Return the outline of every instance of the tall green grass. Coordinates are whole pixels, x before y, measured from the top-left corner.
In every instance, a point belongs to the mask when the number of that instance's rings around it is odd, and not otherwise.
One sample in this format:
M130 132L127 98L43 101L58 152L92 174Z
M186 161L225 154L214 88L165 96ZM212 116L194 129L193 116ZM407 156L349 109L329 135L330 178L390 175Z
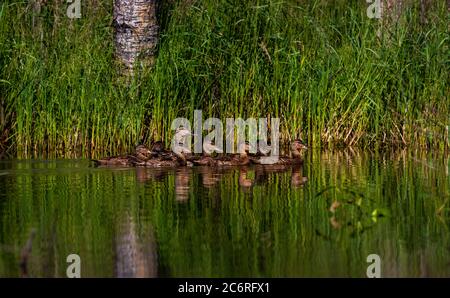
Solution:
M65 16L66 4L58 2L46 5L34 20L30 4L22 1L4 1L0 6L0 85L1 121L0 150L21 156L46 153L58 156L116 153L128 150L138 142L148 143L155 139L170 140L170 122L177 117L186 117L192 120L194 109L202 109L204 118L211 117L280 117L283 140L300 136L316 147L415 147L448 150L450 121L449 86L449 47L447 3L436 3L430 11L428 24L420 24L417 6L408 8L399 23L383 29L380 21L367 18L365 1L257 1L217 0L193 1L164 1L159 10L161 30L156 62L152 69L141 70L131 82L121 78L114 61L112 18L112 2L83 1L82 18L73 20ZM380 38L376 33L388 31Z

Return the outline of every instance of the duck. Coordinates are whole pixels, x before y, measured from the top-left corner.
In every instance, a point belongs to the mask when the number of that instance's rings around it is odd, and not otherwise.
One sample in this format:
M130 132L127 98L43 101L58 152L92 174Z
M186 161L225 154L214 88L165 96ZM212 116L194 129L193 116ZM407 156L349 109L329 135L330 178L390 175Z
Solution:
M192 162L188 160L185 155L185 148L177 145L171 152L166 154L148 159L144 161L138 161L134 163L134 166L141 166L157 168L173 168L181 166L192 166Z
M252 163L264 165L288 165L303 164L302 151L308 149L307 145L300 139L297 139L291 142L290 149L290 156L270 156L258 158L251 158Z
M163 150L165 149L161 141L156 142L152 148L153 154L151 158L144 160L138 160L134 162L134 166L141 166L157 168L172 168L182 166L191 166L193 165L191 161L192 157L192 153L189 149L185 147L183 141L185 137L194 135L190 131L183 127L177 129L173 140L172 151Z
M162 141L156 141L152 144L151 151L151 157L156 157L160 156L165 152L164 147L164 145Z
M212 157L212 153L215 152L219 153L223 153L223 150L209 142L204 142L202 148L203 146L203 153L201 157L196 157L191 159L192 162L197 165L207 165L215 163L217 161Z
M173 151L175 150L168 150L164 149L164 144L160 141L155 142L152 148L152 158L158 158L162 160L173 160L177 159L179 154L183 154L184 158L188 161L196 158L196 156L192 154L191 150L183 145L184 138L188 136L195 136L190 131L183 127L177 129L173 139L172 147L175 146L177 147L178 154Z
M220 148L214 145L210 142L204 142L202 148L203 146L203 155L206 156L211 156L213 152L222 153L223 153L223 150Z
M151 153L151 159L163 159L170 160L176 158L176 156L172 151L168 150L165 149L162 141L157 141L152 144Z
M258 145L257 152L249 155L253 156L251 157L257 157L268 156L271 151L271 142L266 140L264 146L262 142L265 140L258 140Z
M239 154L234 154L234 155L215 158L209 156L205 156L197 160L193 160L194 165L213 166L237 166L246 165L250 164L250 159L247 153L250 149L250 145L247 141L239 146Z
M152 151L145 146L141 144L135 148L135 153L131 155L109 157L97 160L95 159L92 160L96 166L132 166L138 162L142 162L149 159L151 156Z
M191 131L186 128L182 126L177 128L174 137L174 142L177 144L179 144L183 142L186 137L191 136L195 136L195 134L192 134Z

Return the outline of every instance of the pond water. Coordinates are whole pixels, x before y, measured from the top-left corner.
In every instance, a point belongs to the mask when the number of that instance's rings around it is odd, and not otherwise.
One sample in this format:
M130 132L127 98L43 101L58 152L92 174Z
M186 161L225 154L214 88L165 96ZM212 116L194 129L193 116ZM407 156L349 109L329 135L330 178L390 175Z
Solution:
M302 167L256 167L216 169L199 167L168 170L155 170L143 168L96 168L87 160L0 160L0 277L17 277L23 275L20 263L24 258L29 277L65 277L68 264L65 258L72 253L81 256L81 277L119 277L123 276L174 277L365 277L368 265L367 257L372 254L380 255L382 277L399 277L450 276L450 158L442 155L416 155L410 152L375 154L355 152L317 152L309 151ZM32 251L23 254L28 241Z

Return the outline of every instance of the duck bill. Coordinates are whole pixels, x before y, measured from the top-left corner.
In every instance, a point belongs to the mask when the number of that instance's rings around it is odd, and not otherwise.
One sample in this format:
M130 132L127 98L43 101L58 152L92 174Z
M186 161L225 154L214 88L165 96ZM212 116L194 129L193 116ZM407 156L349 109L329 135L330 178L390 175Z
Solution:
M299 144L298 147L299 150L308 150L308 146L304 144Z

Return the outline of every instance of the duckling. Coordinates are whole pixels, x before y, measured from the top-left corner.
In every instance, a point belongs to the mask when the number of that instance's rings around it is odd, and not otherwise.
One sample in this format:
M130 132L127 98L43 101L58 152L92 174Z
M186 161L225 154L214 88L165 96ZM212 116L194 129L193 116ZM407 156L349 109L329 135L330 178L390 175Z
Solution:
M266 141L265 145L262 144L262 140L260 140L259 139L258 144L257 152L253 154L249 154L253 157L255 157L268 156L268 155L271 151L271 144L270 140L268 141Z
M139 159L144 160L149 158L151 152L146 146L141 144L142 145L138 145L135 150L135 154L134 156Z
M185 152L185 148L181 146L175 146L174 150L173 150L172 154L159 157L152 158L145 161L139 161L134 163L135 166L156 167L154 168L169 167L192 166L192 163L186 159Z
M146 160L150 158L151 152L145 145L138 145L135 150L135 151L134 155L118 156L113 157L109 157L97 160L93 160L96 166L132 166L137 162L141 162Z
M206 156L212 156L210 155L214 152L220 153L223 153L223 150L220 148L212 144L210 143L212 142L205 142L203 143L203 147L204 153L202 153Z
M199 160L194 160L193 163L197 165L216 166L234 166L247 165L250 163L250 159L247 154L250 149L250 145L247 141L239 146L239 154L236 154L219 158L214 158L207 156Z
M182 143L183 139L188 136L192 136L195 135L191 133L190 130L187 129L183 127L178 127L180 128L177 128L174 136L174 140L176 144L178 144Z
M303 163L302 155L302 151L308 149L306 145L302 141L297 139L292 142L290 146L290 150L291 156L274 156L262 157L258 159L256 158L252 158L251 161L256 164L275 165L282 165L299 164Z
M176 159L176 156L172 151L168 150L165 149L162 141L155 141L157 142L153 143L151 150L151 158L154 159L171 160Z
M191 136L195 135L190 132L190 131L183 127L177 129L173 139L176 147L177 145L178 155L173 150L165 150L162 142L160 140L154 144L155 148L151 149L156 153L151 156L154 158L159 158L162 160L176 160L179 154L183 154L185 159L189 161L196 158L192 153L191 150L182 146L183 139L187 136Z
M220 158L217 159L217 165L222 166L231 166L246 165L250 164L250 159L248 155L248 152L251 148L249 142L244 142L246 143L242 143L239 147L238 154L234 154L230 156L227 156Z
M164 153L164 146L162 141L157 141L153 143L151 149L151 156L153 157L157 157Z
M210 155L214 152L221 153L223 153L223 150L216 146L211 144L210 142L204 142L203 145L203 153L202 157L196 158L191 160L194 164L201 165L208 165L213 164L217 161Z

